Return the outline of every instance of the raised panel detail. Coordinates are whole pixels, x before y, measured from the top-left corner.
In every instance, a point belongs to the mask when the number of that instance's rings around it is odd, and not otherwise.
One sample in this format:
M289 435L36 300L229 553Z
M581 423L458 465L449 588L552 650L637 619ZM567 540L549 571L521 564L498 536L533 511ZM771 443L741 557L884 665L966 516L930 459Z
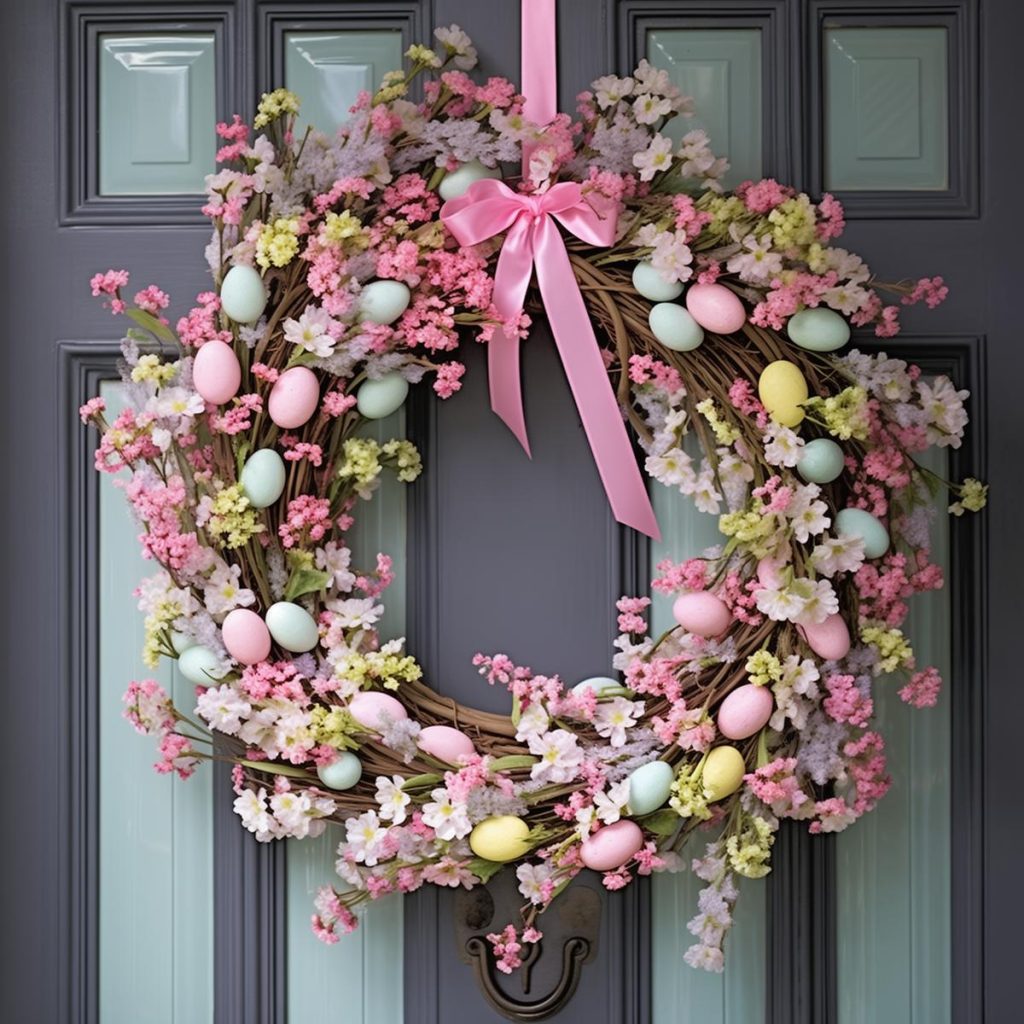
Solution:
M102 196L201 193L205 175L214 169L215 137L212 128L216 118L215 36L206 34L185 34L176 36L100 36L98 104L99 152L99 191Z
M844 190L945 190L949 184L947 30L941 27L849 28L825 28L825 188Z
M385 72L402 67L402 33L395 28L365 31L351 30L315 32L285 32L285 84L302 98L300 125L311 124L320 130L331 132L347 119L349 109L363 90L374 91Z
M729 157L731 168L724 180L727 186L761 176L763 163L762 144L762 35L760 29L743 27L724 29L692 28L650 30L647 34L646 55L651 64L667 69L677 87L694 100L695 114L692 118L678 118L670 123L667 133L677 140L693 129L702 128L708 133L715 154Z

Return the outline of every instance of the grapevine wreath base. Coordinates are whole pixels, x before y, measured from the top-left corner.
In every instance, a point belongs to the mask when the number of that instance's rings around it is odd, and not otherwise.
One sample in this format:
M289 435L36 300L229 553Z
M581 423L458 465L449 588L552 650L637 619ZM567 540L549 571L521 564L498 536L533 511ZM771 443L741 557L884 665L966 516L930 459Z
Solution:
M143 551L160 569L139 587L149 665L171 657L196 688L195 707L176 708L154 679L130 684L126 717L161 743L158 770L188 777L203 757L231 761L241 823L261 841L338 831L338 885L318 894L312 926L327 943L354 927L361 902L426 884L473 887L511 863L523 897L523 918L490 936L498 968L510 973L543 931L542 912L582 868L597 870L612 891L649 872L682 869L695 830L707 846L689 865L705 881L687 962L719 970L738 878L764 876L780 818L801 818L812 832L838 831L872 808L888 788L882 735L873 727L873 689L901 684L900 697L919 708L936 704L940 682L935 669L917 665L901 626L910 594L942 586L941 571L928 560L928 520L939 483L914 461L928 445L959 446L965 393L896 359L843 350L853 325L895 335L900 305L944 298L941 278L883 286L857 256L830 244L843 228L840 204L827 195L818 203L769 179L722 191L724 168L698 130L673 143L663 129L688 106L663 73L643 63L630 78L603 77L580 97L577 118L532 125L512 84L472 81L473 45L456 26L437 31L437 50L412 46L408 66L358 102L336 136L294 131L299 100L283 89L263 96L252 130L239 118L219 126L221 170L208 179L209 262L215 286L171 330L165 293L151 285L126 301L127 272L96 274L92 291L135 322L124 344L124 409L109 423L99 398L82 409L101 431L97 468L116 475L140 524ZM627 419L646 452L645 472L719 517L722 545L698 558L659 564L654 589L674 597L675 628L657 638L647 632L648 597L622 597L611 676L566 687L498 655L474 659L482 675L513 693L512 717L483 713L434 693L400 639L379 637L380 595L392 578L390 559L353 567L347 539L360 501L371 498L385 469L412 482L421 462L409 441L372 442L364 426L397 410L413 384L429 375L441 399L460 390L459 331L474 329L497 357L529 332L522 300L502 283L516 245L524 289L535 261L541 304L558 327L544 276L568 266L587 313L573 361L600 351L600 394L573 386L580 407L613 394L612 443ZM955 489L954 513L983 506L986 488L970 479ZM497 208L509 214L496 228L466 220ZM499 177L527 151L522 179ZM428 76L418 104L405 98L417 77ZM590 434L599 464L608 450Z

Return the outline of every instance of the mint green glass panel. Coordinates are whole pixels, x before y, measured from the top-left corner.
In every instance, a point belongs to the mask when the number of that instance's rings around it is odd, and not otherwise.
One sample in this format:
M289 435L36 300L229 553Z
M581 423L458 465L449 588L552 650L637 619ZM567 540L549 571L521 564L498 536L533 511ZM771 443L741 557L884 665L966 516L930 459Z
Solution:
M948 115L947 30L941 27L829 28L824 29L825 71L825 187L838 190L940 190L948 188Z
M874 696L879 728L884 737L893 787L874 811L837 836L838 988L840 1024L876 1024L890 1021L905 1024L945 1024L951 1020L950 785L951 722L949 693L943 691L935 708L916 709L903 704L896 693L902 683L895 678L878 679ZM911 610L905 629L912 640L919 666L936 665L947 687L972 685L972 680L951 678L951 624L948 592L917 595L909 601ZM947 500L942 493L932 531L933 559L949 573L949 520L944 511ZM944 477L947 461L942 453L929 452L924 464Z
M293 1022L313 1020L326 1024L399 1024L403 1019L402 962L403 926L401 897L391 896L371 903L362 911L359 928L328 947L314 937L310 925L314 895L321 886L340 882L334 870L335 850L342 834L339 826L329 825L322 837L289 842L287 859L288 887L288 1019ZM359 516L351 538L354 568L374 569L378 551L391 555L397 577L382 597L386 609L381 628L383 641L405 635L406 486L387 473L374 500L357 508ZM401 411L369 427L364 433L380 441L404 436L404 415Z
M178 677L166 660L156 672L144 666L140 657L144 637L143 620L132 594L139 579L156 571L155 564L141 559L136 538L140 528L132 521L122 494L107 475L102 475L99 498L99 691L97 698L99 726L99 1018L106 1024L199 1024L212 1021L213 985L212 854L212 772L206 763L186 782L153 771L157 756L153 737L138 736L122 717L121 697L130 680L154 677L187 709L193 706L191 685ZM115 387L103 387L111 417L120 409Z
M751 1024L765 1019L766 905L766 882L741 879L734 924L725 944L726 970L720 975L689 968L682 957L694 940L685 925L696 914L697 896L704 884L688 871L675 874L658 874L652 878L652 994L654 1024ZM722 542L715 516L699 512L688 497L654 482L651 497L662 533L662 540L651 544L651 577L658 562L666 558L678 563ZM657 636L674 625L669 598L652 592L652 635ZM704 853L699 836L683 850L686 861Z
M731 168L722 180L728 186L760 177L762 172L762 82L761 31L753 28L711 29L654 29L647 33L646 57L654 65L668 71L675 85L694 100L695 114L690 118L675 117L665 132L677 141L686 133L702 127L709 135L713 152L730 160Z
M349 109L362 90L374 92L386 72L402 67L402 36L398 30L375 30L309 33L291 32L285 34L285 80L287 87L298 94L302 101L299 129L310 123L321 131L330 132L347 120Z
M102 195L186 194L203 192L204 176L213 171L215 154L215 40L212 34L186 34L170 36L101 35L99 41L99 188Z

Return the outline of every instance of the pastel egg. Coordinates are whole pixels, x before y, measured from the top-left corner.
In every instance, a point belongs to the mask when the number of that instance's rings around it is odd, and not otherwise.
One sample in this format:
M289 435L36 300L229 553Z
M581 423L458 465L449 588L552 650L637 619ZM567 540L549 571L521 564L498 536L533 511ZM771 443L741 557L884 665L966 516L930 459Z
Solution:
M651 813L665 803L669 798L674 777L673 769L668 763L659 760L640 766L629 775L629 791L628 808L630 814L641 816Z
M782 571L789 563L783 555L775 557L762 557L757 564L756 571L758 581L762 587L770 589L777 589L781 587L783 582Z
M702 783L705 796L710 803L721 800L735 792L741 786L746 767L743 756L737 748L729 745L713 747L708 754L704 766L702 777Z
M798 625L797 630L814 653L826 660L838 660L846 656L849 651L851 644L849 631L845 621L839 613L832 613L822 623Z
M327 765L322 765L317 768L317 774L321 782L330 789L337 790L347 790L356 785L361 777L362 767L360 760L356 755L348 751L341 751L333 762Z
M691 351L700 346L704 338L703 330L690 313L682 306L673 302L659 302L649 311L649 326L656 339L665 347L677 351Z
M222 639L227 650L235 660L244 665L252 665L267 659L271 649L271 635L265 622L257 613L245 608L237 608L228 613L222 625Z
M217 405L227 402L237 394L241 383L241 367L238 359L230 345L215 339L206 342L197 352L193 364L193 383L196 390L206 402Z
M410 290L404 283L392 280L375 280L365 285L359 296L359 314L362 320L380 324L390 324L399 318L409 305L411 298Z
M389 373L379 379L368 379L361 384L357 391L357 407L360 414L369 419L382 419L390 415L402 406L409 392L409 383L400 373Z
M719 598L707 592L697 592L682 595L676 599L673 605L673 616L680 625L689 632L702 637L717 637L728 629L732 621L732 615L727 605Z
M470 847L475 855L489 861L501 863L513 861L526 856L531 847L528 838L530 829L527 823L520 818L510 815L502 815L485 819L475 826L469 836Z
M417 738L417 744L422 751L443 762L453 765L459 765L463 758L468 758L475 754L475 747L469 736L457 729L442 725L423 727Z
M376 691L363 691L355 695L348 704L348 710L354 720L365 728L378 731L384 728L389 721L397 721L407 719L408 715L404 706L395 698L387 694Z
M686 294L686 307L700 326L711 332L722 335L731 334L741 329L746 321L746 312L742 302L736 294L724 286L716 283L691 285Z
M632 275L632 282L635 289L641 296L653 302L670 302L682 295L684 285L680 282L668 280L648 262L640 262L634 268Z
M865 510L856 508L846 508L838 512L835 517L834 526L836 533L841 536L860 537L864 543L864 554L868 559L880 558L889 549L890 537L884 525L873 515Z
M596 871L608 871L617 869L631 859L644 846L644 835L642 830L633 820L621 819L615 823L605 826L589 836L581 845L580 856L585 866Z
M808 390L806 381L798 367L792 362L785 360L778 360L769 364L760 375L758 386L760 400L774 420L782 426L795 427L803 420L805 414L801 404L808 399Z
M240 477L240 483L244 493L253 507L261 509L268 507L275 503L284 491L286 480L286 467L280 454L273 449L259 449L251 454L244 464Z
M220 296L222 309L231 320L243 324L253 324L260 318L267 304L267 292L261 276L255 268L238 264L230 269L222 282Z
M268 402L268 412L272 421L278 426L284 429L295 429L306 423L314 414L319 404L320 392L319 382L315 373L307 367L296 366L284 371L272 387Z
M622 688L622 683L615 679L608 677L590 677L581 681L572 687L572 692L579 693L585 690L591 690L599 697L608 691Z
M727 695L719 709L717 717L717 728L726 739L741 740L752 736L764 727L771 716L773 708L773 696L769 687L745 684L736 688Z
M319 633L316 621L304 608L292 602L282 601L269 606L265 614L266 625L273 639L279 646L292 653L303 653L312 650L319 641Z
M181 673L188 681L198 685L209 685L226 675L227 671L220 657L208 648L198 645L194 645L185 650L178 658L178 668Z
M824 307L802 310L791 317L787 324L787 334L793 343L806 350L820 352L829 352L837 350L847 343L850 337L850 329L846 320L835 311Z
M171 645L176 654L181 655L186 650L196 645L196 641L190 636L172 629L170 636Z
M821 437L807 442L801 450L797 466L798 473L805 481L823 484L837 479L844 469L844 456L842 448L832 439Z
M454 170L447 173L441 181L438 190L440 197L445 201L462 196L475 181L486 179L501 179L501 171L498 167L491 168L474 159L462 164Z

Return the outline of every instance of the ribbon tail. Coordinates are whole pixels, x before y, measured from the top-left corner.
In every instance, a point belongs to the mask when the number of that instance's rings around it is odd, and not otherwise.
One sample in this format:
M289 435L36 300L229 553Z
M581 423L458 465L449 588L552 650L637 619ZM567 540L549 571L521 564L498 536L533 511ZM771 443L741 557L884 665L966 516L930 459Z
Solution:
M510 335L503 330L496 330L488 344L488 368L491 409L504 421L523 448L528 456L532 457L526 428L520 378L520 340L516 334Z
M593 328L561 238L552 223L546 231L536 256L538 282L550 325L601 479L616 520L660 541L660 530L616 398L611 387Z

